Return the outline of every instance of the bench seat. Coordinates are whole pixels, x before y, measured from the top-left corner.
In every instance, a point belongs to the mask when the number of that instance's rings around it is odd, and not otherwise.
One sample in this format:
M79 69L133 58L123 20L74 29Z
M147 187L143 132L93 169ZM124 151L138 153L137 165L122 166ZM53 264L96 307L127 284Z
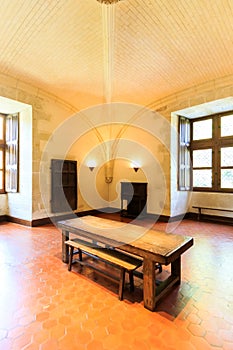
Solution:
M211 207L197 206L192 206L193 208L198 209L198 220L202 219L201 218L202 212L202 210L209 210L220 211L229 212L229 213L233 212L233 210L231 209Z
M133 291L134 287L133 275L133 271L142 265L142 260L119 251L111 248L106 248L95 244L91 242L86 241L79 239L72 239L65 242L69 248L69 257L68 270L71 271L73 261L74 249L76 249L79 256L78 262L82 265L87 265L94 269L99 271L108 277L116 280L114 277L102 269L86 262L83 262L82 253L105 262L119 269L120 270L119 287L119 299L122 300L125 281L125 272L129 273L130 285L130 290Z

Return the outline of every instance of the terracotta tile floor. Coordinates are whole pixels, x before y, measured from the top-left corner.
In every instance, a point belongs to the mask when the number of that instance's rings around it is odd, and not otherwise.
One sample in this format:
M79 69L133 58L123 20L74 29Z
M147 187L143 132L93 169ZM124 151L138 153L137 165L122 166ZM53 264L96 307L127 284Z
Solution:
M233 227L208 223L185 220L174 229L175 233L193 236L196 244L182 255L182 284L178 286L160 302L155 312L150 312L143 307L141 281L136 278L136 290L132 295L126 290L124 301L119 301L117 295L118 286L100 277L95 281L93 272L86 270L80 274L77 265L71 272L67 272L67 265L61 262L61 236L58 230L52 225L30 228L10 223L0 223L0 349L31 350L61 349L68 350L79 349L92 350L138 350L161 349L165 350L224 349L229 350L233 348ZM166 223L157 223L154 227L158 229L166 229Z

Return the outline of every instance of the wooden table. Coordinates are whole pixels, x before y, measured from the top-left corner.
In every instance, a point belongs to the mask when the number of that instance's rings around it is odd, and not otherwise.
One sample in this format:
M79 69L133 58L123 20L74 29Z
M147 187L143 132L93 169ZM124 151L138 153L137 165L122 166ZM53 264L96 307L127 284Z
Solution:
M118 248L129 253L135 254L143 258L143 289L144 307L152 311L155 310L156 304L165 293L176 284L179 284L181 280L181 254L183 253L193 245L193 238L180 235L152 230L145 227L125 223L91 216L82 217L58 222L58 226L62 231L62 258L63 262L68 263L68 248L64 241L70 239L69 234L72 233L80 237L92 240L110 246ZM171 273L169 277L158 286L156 284L155 267L155 263L159 263L165 265L171 264Z

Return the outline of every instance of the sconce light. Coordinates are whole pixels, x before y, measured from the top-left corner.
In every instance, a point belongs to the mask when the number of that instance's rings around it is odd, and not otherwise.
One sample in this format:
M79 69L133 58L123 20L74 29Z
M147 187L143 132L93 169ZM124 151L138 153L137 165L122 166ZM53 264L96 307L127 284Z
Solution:
M91 172L95 169L96 165L96 161L94 160L89 160L87 163L87 165Z
M131 166L134 170L136 173L140 168L140 164L136 162L132 162L131 165Z

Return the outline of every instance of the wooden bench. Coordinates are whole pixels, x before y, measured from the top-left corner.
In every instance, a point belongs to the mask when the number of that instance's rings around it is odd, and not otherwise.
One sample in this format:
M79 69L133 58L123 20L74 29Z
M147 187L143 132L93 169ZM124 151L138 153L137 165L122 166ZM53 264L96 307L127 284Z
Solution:
M73 261L74 249L78 249L76 253L80 256L79 257L78 263L82 265L86 265L107 276L108 278L119 281L119 299L122 300L123 299L123 295L125 280L125 272L128 272L129 276L130 284L130 291L133 291L134 289L133 271L142 265L142 260L114 249L98 246L91 242L85 241L78 239L73 239L65 242L69 248L69 257L68 270L71 271ZM118 279L113 276L113 275L108 273L107 271L87 262L84 262L82 258L82 253L105 262L119 269L120 271L120 278Z
M198 209L198 220L200 220L201 219L202 209L207 210L213 210L229 212L233 212L233 210L229 209L216 208L210 207L196 206L192 206L192 208Z

